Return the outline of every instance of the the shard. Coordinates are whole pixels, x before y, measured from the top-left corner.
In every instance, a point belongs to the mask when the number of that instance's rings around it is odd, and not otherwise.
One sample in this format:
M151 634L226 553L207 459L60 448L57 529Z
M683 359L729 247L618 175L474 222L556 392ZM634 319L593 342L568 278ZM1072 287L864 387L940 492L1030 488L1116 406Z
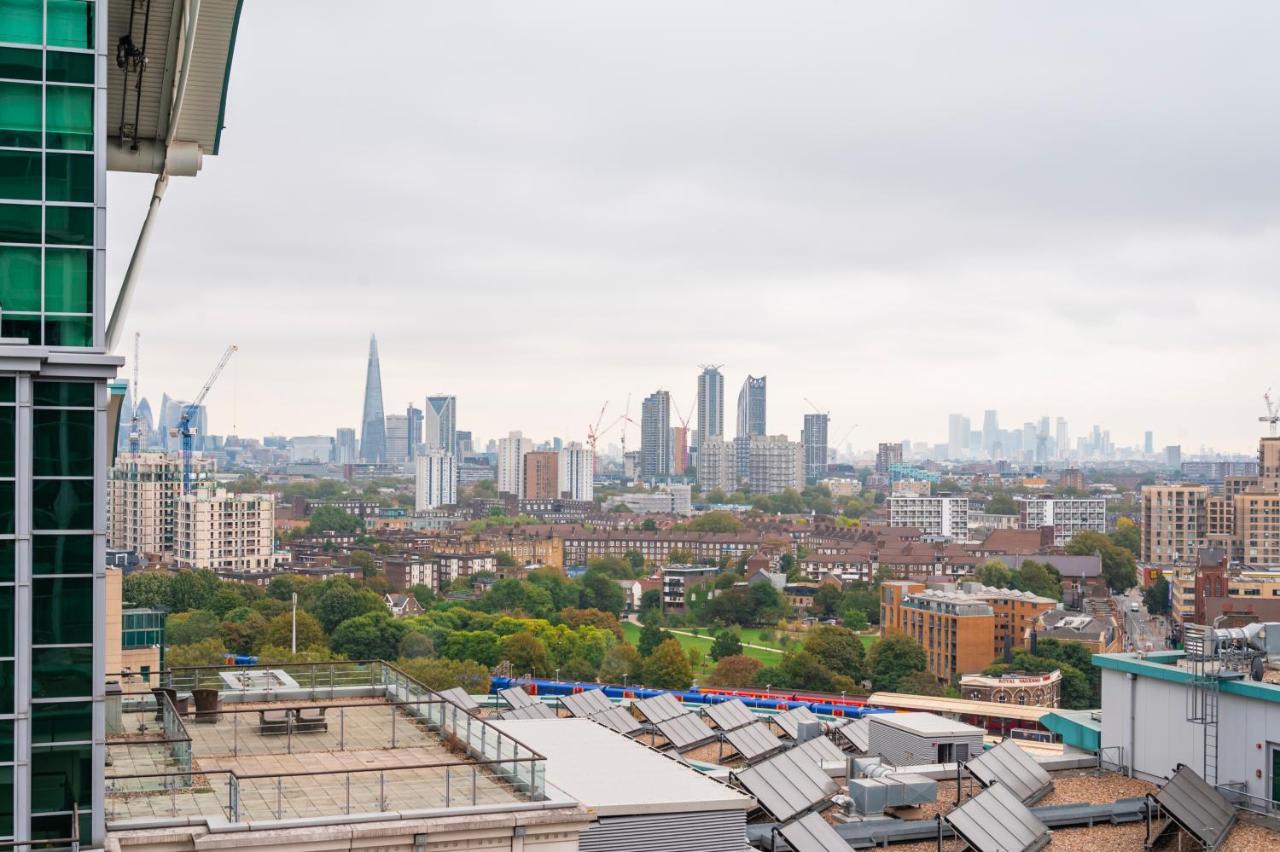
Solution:
M375 463L385 462L386 457L386 434L379 360L376 340L376 336L371 335L364 400L360 449L360 458L362 462Z

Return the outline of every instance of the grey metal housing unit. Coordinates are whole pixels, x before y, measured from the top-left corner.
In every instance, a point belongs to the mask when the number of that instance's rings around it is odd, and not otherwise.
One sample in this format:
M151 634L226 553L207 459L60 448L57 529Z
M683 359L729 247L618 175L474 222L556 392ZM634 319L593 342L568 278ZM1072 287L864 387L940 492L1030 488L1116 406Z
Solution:
M984 732L979 728L927 713L902 713L871 716L869 720L867 754L881 756L889 763L895 766L925 765L963 761L982 753Z

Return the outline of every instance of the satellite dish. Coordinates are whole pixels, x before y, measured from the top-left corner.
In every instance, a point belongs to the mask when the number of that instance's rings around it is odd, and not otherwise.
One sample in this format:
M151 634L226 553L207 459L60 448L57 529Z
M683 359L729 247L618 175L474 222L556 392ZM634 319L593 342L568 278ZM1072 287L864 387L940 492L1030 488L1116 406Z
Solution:
M1264 662L1262 657L1256 657L1251 661L1250 668L1250 673L1252 680L1259 682L1263 680L1264 672Z

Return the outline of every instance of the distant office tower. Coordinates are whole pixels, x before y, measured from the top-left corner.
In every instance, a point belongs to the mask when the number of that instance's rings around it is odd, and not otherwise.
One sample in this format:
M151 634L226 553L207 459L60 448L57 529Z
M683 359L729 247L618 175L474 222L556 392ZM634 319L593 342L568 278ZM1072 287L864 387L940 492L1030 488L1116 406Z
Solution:
M969 418L961 414L950 414L948 420L948 459L958 460L969 456L968 449L970 427Z
M439 449L429 449L415 458L416 467L415 486L415 510L421 512L457 503L458 467L454 455Z
M329 463L333 456L333 438L326 436L297 436L289 440L290 463Z
M386 416L384 437L386 444L384 461L389 464L406 464L409 460L409 442L408 419L406 415L393 414Z
M984 455L992 457L1000 440L999 436L1000 432L998 424L998 412L994 410L985 410L982 431L982 447Z
M724 378L717 366L705 366L697 381L697 432L694 438L694 446L699 446L704 438L721 438L724 434Z
M827 456L829 416L824 413L804 414L801 442L804 452L805 480L816 481L826 475L827 467Z
M520 497L526 500L550 500L560 497L558 480L559 462L559 454L555 451L536 451L527 453L524 458L523 487Z
M1070 449L1070 445L1067 420L1060 416L1056 420L1055 440L1058 458L1065 458L1069 455Z
M671 453L670 472L675 475L683 475L689 462L689 436L690 430L685 426L675 426L670 429L671 437L670 441Z
M642 406L641 437L641 463L640 478L649 479L669 476L671 455L670 440L670 392L659 390L644 399Z
M351 428L337 428L334 446L334 463L343 465L356 463L358 458L356 435L355 430Z
M805 482L805 449L801 443L789 441L786 435L752 436L749 440L748 476L749 490L754 494L777 494L789 489L802 490Z
M726 441L721 438L708 438L700 445L698 453L697 482L703 493L716 489L731 492L736 490L738 482L738 469L736 443L731 441Z
M422 410L416 408L413 404L409 404L406 411L408 426L408 458L411 460L415 458L418 449L423 443L423 431L424 419Z
M155 431L153 413L149 402L144 396L137 405L135 412L135 416L138 422L138 428L140 435L140 448L143 450L156 448L159 444L159 437Z
M371 335L369 350L360 442L360 455L363 462L380 463L386 460L387 450L385 423L379 360L376 337Z
M161 446L170 451L181 451L181 439L176 432L183 414L190 405L187 401L175 399L163 394L162 399L159 427ZM196 407L189 421L194 431L193 450L200 451L206 449L206 438L208 434L207 419L207 410L204 404Z
M497 488L499 492L513 494L519 498L523 497L525 455L533 450L533 440L524 437L520 431L513 431L498 441Z
M738 397L737 418L737 437L747 437L766 434L766 377L756 377L748 376L742 386Z
M1164 448L1164 457L1165 465L1171 468L1179 468L1182 463L1182 453L1180 445L1169 445Z
M558 452L559 461L558 484L561 495L575 501L591 501L594 496L594 460L591 449L578 442L571 442Z
M459 430L455 432L455 455L460 458L463 456L474 452L472 433L468 431Z
M1149 456L1154 453L1154 440L1152 431L1149 430L1144 432L1144 454Z
M880 443L878 446L875 467L875 473L888 476L892 465L903 463L903 448L902 443Z
M426 398L424 443L428 449L440 449L457 455L456 406L456 396L435 395Z

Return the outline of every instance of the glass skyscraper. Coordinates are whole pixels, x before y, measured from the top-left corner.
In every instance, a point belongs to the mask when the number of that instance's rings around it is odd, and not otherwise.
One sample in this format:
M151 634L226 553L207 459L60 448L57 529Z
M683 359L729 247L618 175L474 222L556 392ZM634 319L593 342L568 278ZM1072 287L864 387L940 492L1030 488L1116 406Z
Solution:
M360 456L363 462L380 463L387 461L387 447L385 418L382 393L379 358L376 337L371 336L369 350L360 442Z

